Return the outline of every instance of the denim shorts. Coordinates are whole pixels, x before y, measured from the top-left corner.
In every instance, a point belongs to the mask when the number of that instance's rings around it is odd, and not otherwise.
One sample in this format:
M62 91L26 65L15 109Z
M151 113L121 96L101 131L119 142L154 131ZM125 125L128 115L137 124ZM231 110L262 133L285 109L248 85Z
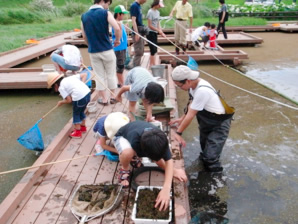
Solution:
M113 141L112 141L119 155L125 150L131 148L132 148L132 147L128 140L125 138L121 136L117 136L113 138Z
M78 101L74 101L72 102L73 108L73 124L80 124L84 119L85 121L86 116L84 112L87 106L87 105L90 101L90 97L91 93L89 92L87 95L80 100Z
M77 66L74 66L66 64L64 59L63 56L59 55L55 53L51 56L52 61L60 65L63 69L68 70L77 71L81 68Z

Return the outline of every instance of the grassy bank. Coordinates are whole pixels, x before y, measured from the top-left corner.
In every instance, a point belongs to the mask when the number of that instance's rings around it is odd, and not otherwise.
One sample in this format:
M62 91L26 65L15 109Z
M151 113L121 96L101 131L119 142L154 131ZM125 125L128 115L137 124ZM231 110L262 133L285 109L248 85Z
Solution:
M0 30L1 28L0 39L1 43L0 48L0 52L11 50L25 45L25 40L32 38L40 38L55 34L60 32L72 30L75 28L80 28L80 14L88 9L89 6L92 5L93 0L53 0L54 10L45 12L45 11L32 10L32 6L30 6L30 0L0 0ZM193 6L194 18L193 27L201 26L206 21L217 24L218 20L217 18L212 16L212 10L217 9L219 6L218 0L202 0L198 1L194 0L189 0ZM266 20L258 18L237 17L239 18L232 18L228 21L227 26L266 25ZM166 7L161 10L161 16L168 16L176 0L166 0L165 3ZM113 0L113 4L110 6L111 12L117 4L124 4L128 9L133 0L124 1L122 0ZM148 0L142 7L144 16L150 7L152 0ZM244 0L228 0L228 4L244 4ZM167 23L166 28L173 27L173 21ZM283 0L284 3L291 4L293 0Z

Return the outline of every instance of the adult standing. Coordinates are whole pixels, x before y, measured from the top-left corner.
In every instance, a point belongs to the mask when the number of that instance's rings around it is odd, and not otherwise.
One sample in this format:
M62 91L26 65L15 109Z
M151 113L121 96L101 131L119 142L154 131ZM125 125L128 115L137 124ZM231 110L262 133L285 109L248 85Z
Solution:
M181 46L184 52L186 51L186 47L187 43L186 37L187 31L186 33L187 23L188 18L189 20L189 30L190 34L192 31L192 27L193 15L191 3L190 5L187 0L183 0L181 1L177 1L170 14L170 17L173 17L173 14L176 13L175 30L175 40L176 44ZM179 48L177 47L176 47L176 53L178 56L179 52Z
M114 17L116 20L121 30L122 36L121 35L120 45L114 48L115 53L117 60L116 65L116 69L118 81L118 88L121 88L124 83L123 73L125 64L126 56L127 45L128 45L126 29L122 22L124 15L129 13L125 8L123 5L117 5L114 9ZM116 38L114 29L112 29L112 38L114 42Z
M162 7L164 7L163 1L161 0L153 0L155 1L151 4L151 8L148 10L147 17L149 30L149 34L147 35L147 39L149 40L156 45L157 45L158 41L158 34L162 35L163 37L167 37L166 36L161 29L159 20L160 18L160 14L159 9ZM156 65L156 59L157 47L149 43L150 53L150 66L155 65Z
M142 55L143 57L144 51L144 40L138 35L143 35L141 36L147 35L147 31L148 31L147 27L145 27L142 21L142 10L141 5L145 3L147 1L145 0L135 0L137 1L133 2L130 8L130 13L132 21L133 31L137 33L138 34L132 33L133 44L134 48L134 52L133 67L140 66Z
M101 98L98 99L98 103L104 105L108 105L108 98L106 92L106 85L114 94L117 87L116 66L116 57L109 36L109 24L114 28L116 39L115 37L114 45L116 48L120 43L121 32L119 26L113 16L111 12L108 11L108 7L112 2L112 0L94 0L94 5L90 7L88 11L82 15L81 19L82 21L81 25L83 37L88 45L88 50L92 66L95 73L100 81L96 80L96 88L99 92ZM110 98L110 103L115 103L114 98Z
M175 68L172 73L172 78L177 86L183 90L188 91L192 99L189 104L187 111L181 118L171 121L170 124L174 124L176 123L179 125L177 129L175 137L182 146L186 145L184 140L181 135L183 131L187 128L195 115L199 124L200 136L200 143L202 152L200 157L202 160L207 171L214 172L221 172L223 169L219 161L223 147L228 137L233 113L228 113L218 94L208 81L199 78L199 72L192 70L186 66L182 65Z
M227 12L227 7L225 3L225 0L219 0L219 2L221 6L221 8L219 14L219 23L217 29L218 34L221 28L223 33L225 39L228 39L225 27L225 22L226 22L228 17Z

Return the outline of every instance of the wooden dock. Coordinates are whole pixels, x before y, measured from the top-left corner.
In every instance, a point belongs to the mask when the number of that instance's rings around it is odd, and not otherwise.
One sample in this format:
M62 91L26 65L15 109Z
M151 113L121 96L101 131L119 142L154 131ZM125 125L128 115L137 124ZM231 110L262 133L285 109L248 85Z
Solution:
M101 156L95 157L91 156L71 161L29 170L6 198L0 205L0 223L45 224L59 223L60 224L79 223L71 212L69 205L69 201L76 187L81 184L117 183L117 177L119 166L118 162L112 162ZM72 118L66 125L47 148L43 152L34 165L74 158L94 153L94 146L96 142L92 129L98 118L114 111L120 111L127 112L127 108L118 102L117 104L105 106L98 106L98 111L93 114L88 114L86 122L88 129L87 133L83 135L83 139L72 139L67 137L72 129ZM131 219L132 208L135 196L135 192L130 188L124 190L124 197L119 207L115 210L103 216L88 222L89 224L102 223L113 223L117 224L122 223L129 224L133 223ZM156 115L157 119L163 122L163 126L169 130L169 135L175 168L184 168L184 162L182 152L178 143L173 140L173 130L168 127L168 122L171 117L177 117L177 113L176 90L173 82L170 78L166 91L175 109L169 114ZM173 219L174 223L188 223L190 219L187 185L174 179L172 187L174 194L173 200L174 206L174 215ZM154 172L141 174L137 179L138 184L143 185L148 185L159 186L163 184L163 174ZM149 61L149 55L143 56L142 66L148 67ZM170 77L171 68L169 65L166 70L167 77ZM97 99L96 93L92 93L92 101Z
M214 61L218 60L223 61L232 61L233 65L237 65L244 59L248 59L248 55L244 52L240 50L223 50L221 47L220 50L203 50L191 51L187 51L187 54L180 54L175 56L179 58L186 62L188 61L188 56L191 56L194 60L199 61ZM176 60L170 55L164 52L159 52L158 55L159 53L160 60L170 61L171 60ZM171 52L171 54L175 54L175 52Z
M53 51L59 47L65 44L65 38L69 37L73 37L77 35L79 33L77 32L66 32L68 33L63 33L52 36L45 38L39 40L39 44L31 44L27 46L10 51L5 52L0 54L0 68L9 68L20 64L35 58L39 58L40 56Z

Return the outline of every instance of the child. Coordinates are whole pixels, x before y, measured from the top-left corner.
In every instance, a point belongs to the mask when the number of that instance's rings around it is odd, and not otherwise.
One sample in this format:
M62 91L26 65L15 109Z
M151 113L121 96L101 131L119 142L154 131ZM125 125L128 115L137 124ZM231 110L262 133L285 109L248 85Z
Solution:
M114 153L118 153L116 149L112 146L109 145L105 142L109 139L112 139L118 130L123 126L129 123L129 119L126 115L121 112L115 112L108 115L102 117L98 119L93 129L93 130L97 135L99 138L95 146L96 152L99 153L103 151L103 150L107 150Z
M146 121L151 122L149 121L154 121L154 117L152 117L152 108L154 103L159 103L164 101L164 90L162 86L155 82L153 76L149 72L149 71L141 67L135 67L127 73L124 86L120 89L116 97L116 101L122 102L122 98L121 95L126 91L126 97L129 101L129 106L130 116L131 120L135 120L131 113L135 113L136 111L135 107L138 99L141 98L144 106L147 112Z
M80 51L76 46L70 45L63 45L63 46L59 48L53 52L52 53L50 57L54 64L58 73L62 74L68 70L70 70L74 73L80 69L82 61L82 59Z
M206 21L204 25L197 28L192 34L191 38L193 42L194 42L196 46L200 46L201 41L202 42L204 43L204 48L209 39L208 35L208 31L210 27L210 23Z
M216 26L215 24L211 24L211 29L209 33L209 38L210 48L217 49L216 38L218 34L217 29L216 31Z
M72 103L73 107L73 122L75 129L70 135L70 137L75 138L81 138L83 133L87 131L85 123L86 116L84 112L88 103L90 102L90 90L85 83L87 74L86 73L74 75L69 77L64 78L63 75L58 73L59 72L55 72L49 74L47 78L48 88L53 87L55 92L59 92L63 99L64 100L58 101L57 106L61 106L63 104Z
M121 30L122 36L120 40L120 44L116 47L114 47L115 54L117 59L116 66L117 75L118 81L118 85L117 83L118 88L121 88L123 84L123 78L124 64L126 60L126 56L127 44L128 44L127 39L127 35L125 27L121 22L123 20L124 14L128 14L129 13L125 8L123 5L119 5L114 8L114 17L116 20ZM116 38L115 33L113 27L112 30L112 36L113 42L114 42Z
M154 0L152 4L151 3L151 7L148 11L147 16L149 30L149 34L147 35L147 39L156 45L158 44L158 34L162 35L160 36L166 37L166 36L161 29L159 20L160 18L160 14L159 9L162 7L164 7L162 0ZM156 61L157 47L149 43L150 53L150 67L154 65L156 65Z
M155 207L159 206L161 210L166 209L168 206L170 198L170 192L173 176L179 180L185 182L187 181L187 177L183 169L175 169L173 166L173 162L168 140L166 134L154 125L144 121L134 121L120 128L113 139L113 142L120 156L119 156L122 167L119 172L118 180L124 187L128 187L131 173L129 169L129 164L135 154L139 157L147 157L156 162L156 164L165 170L165 180L162 189L157 197Z

